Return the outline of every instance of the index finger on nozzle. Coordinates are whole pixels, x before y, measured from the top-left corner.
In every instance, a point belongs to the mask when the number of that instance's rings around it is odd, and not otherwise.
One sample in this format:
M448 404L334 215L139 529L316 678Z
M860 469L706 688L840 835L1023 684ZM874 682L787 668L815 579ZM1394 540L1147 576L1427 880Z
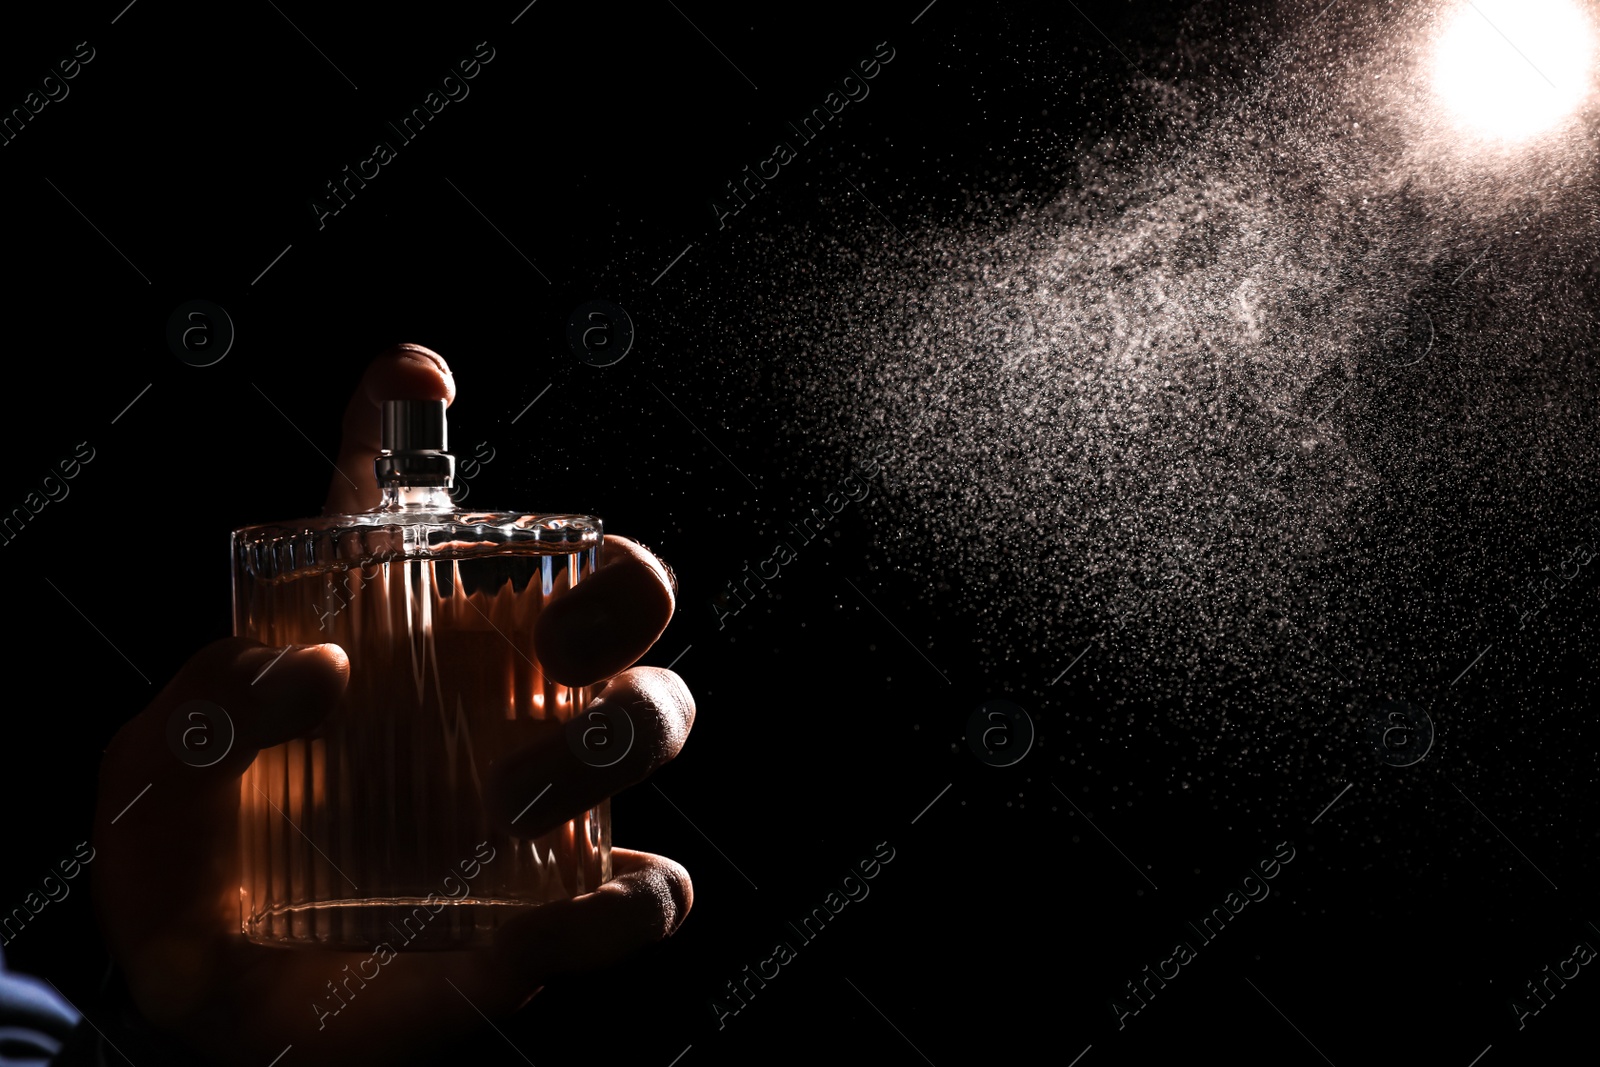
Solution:
M380 450L380 411L385 400L445 400L448 405L455 397L454 376L443 357L422 345L400 344L383 353L369 365L346 409L338 458L324 507L326 514L352 514L372 509L382 499L372 462Z

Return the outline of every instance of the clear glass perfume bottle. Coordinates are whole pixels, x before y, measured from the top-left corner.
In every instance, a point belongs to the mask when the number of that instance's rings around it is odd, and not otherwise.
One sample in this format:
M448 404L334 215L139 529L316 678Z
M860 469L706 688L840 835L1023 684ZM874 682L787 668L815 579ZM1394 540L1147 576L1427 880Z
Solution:
M466 512L456 508L450 495L456 460L448 453L444 401L384 404L381 453L375 462L384 500L372 512L242 528L232 534L235 633L273 646L337 642L350 658L350 680L343 701L314 736L261 750L241 782L242 928L252 942L361 949L458 948L487 944L496 925L522 907L590 892L611 877L609 801L535 840L516 840L493 829L485 799L490 767L496 757L548 739L583 710L595 687L566 687L544 677L531 636L541 612L597 568L602 522L593 516Z

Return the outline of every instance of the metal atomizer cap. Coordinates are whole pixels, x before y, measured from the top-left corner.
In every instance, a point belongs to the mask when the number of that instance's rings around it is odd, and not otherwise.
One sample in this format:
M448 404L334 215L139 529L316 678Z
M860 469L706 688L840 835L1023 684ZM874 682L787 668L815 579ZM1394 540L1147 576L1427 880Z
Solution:
M456 459L447 450L446 401L391 400L381 403L381 451L375 461L376 475L380 487L453 487Z

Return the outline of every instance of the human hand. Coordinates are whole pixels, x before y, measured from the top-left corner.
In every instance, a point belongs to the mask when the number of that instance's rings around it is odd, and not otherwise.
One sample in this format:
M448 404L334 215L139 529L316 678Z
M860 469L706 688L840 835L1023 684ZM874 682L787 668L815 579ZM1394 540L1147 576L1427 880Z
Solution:
M96 855L93 890L99 922L142 1018L208 1060L265 1065L293 1046L285 1065L410 1060L522 1005L553 976L604 967L676 931L692 905L692 883L680 864L649 853L613 848L614 878L591 894L536 906L499 928L492 949L399 953L330 1026L312 1007L371 953L253 945L240 933L239 780L259 750L307 734L335 707L348 680L349 662L337 644L298 646L288 651L230 637L198 651L147 708L118 731L103 758L93 839ZM548 676L563 685L586 685L610 678L589 708L625 708L637 736L626 758L607 768L590 767L571 753L562 735L526 750L499 754L488 789L490 807L503 827L527 839L552 829L643 777L678 753L694 720L693 698L676 673L633 666L666 627L676 604L671 574L651 553L627 539L607 536L597 571L552 605L535 628L536 653ZM400 346L373 362L346 411L343 444L325 509L331 514L365 511L380 499L372 463L377 451L378 406L384 399L454 399L454 381L442 358L417 346ZM198 698L225 708L236 732L230 752L211 767L195 767L177 758L168 741L168 723L183 704ZM519 819L531 799L549 786L539 805Z

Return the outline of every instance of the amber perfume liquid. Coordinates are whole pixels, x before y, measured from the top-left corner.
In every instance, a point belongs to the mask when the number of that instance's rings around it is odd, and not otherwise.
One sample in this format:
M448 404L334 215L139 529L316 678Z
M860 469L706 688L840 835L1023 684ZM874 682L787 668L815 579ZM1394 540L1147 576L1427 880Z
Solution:
M379 513L314 520L310 527L255 527L235 533L235 632L271 646L337 642L349 656L351 678L341 703L313 736L262 750L241 781L241 922L246 937L260 943L351 948L448 949L487 945L497 925L523 908L592 891L611 877L609 801L535 839L511 838L492 827L484 797L494 760L551 738L584 709L594 687L571 688L546 679L535 654L532 631L541 613L597 567L600 538L599 522L584 516L526 516L457 512L437 487L391 491Z

